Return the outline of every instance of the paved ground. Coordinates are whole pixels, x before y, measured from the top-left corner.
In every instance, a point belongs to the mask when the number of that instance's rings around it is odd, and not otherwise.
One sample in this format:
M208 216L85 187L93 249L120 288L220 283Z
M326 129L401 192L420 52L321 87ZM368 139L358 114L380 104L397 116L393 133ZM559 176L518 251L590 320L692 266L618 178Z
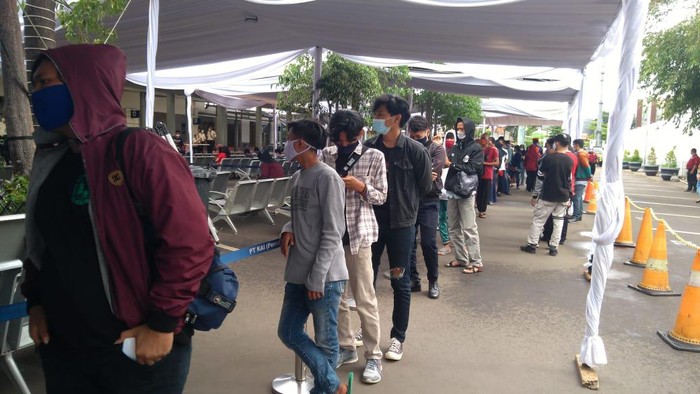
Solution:
M413 295L411 320L403 360L397 363L384 362L384 379L379 385L369 386L357 382L355 393L463 393L467 392L584 393L572 360L580 345L584 327L584 310L588 284L580 275L589 243L592 215L569 227L569 238L556 259L541 253L533 256L524 254L517 249L525 240L531 217L527 194L520 190L489 208L488 218L478 220L486 271L476 275L464 275L458 269L441 268L442 297L438 300L429 300L425 293ZM278 250L237 263L235 268L242 284L238 307L220 331L196 334L195 347L187 393L268 393L272 378L293 371L293 357L275 335L282 298L284 262ZM632 255L632 249L616 249L615 260L608 284L601 326L610 364L600 370L601 392L698 393L698 354L673 351L656 336L656 330L672 328L680 301L678 297L652 298L626 288L627 283L638 283L643 270L621 264ZM692 242L700 243L700 233L695 233L700 212L697 196L682 192L684 184L664 182L626 171L625 185L630 197L641 205L651 207ZM284 219L279 217L277 226L270 226L260 217L238 220L239 236L223 235L227 244L240 247L275 238ZM673 288L682 292L695 251L669 242L670 281ZM33 391L42 394L41 372L36 356L30 350L17 354L17 360ZM387 341L391 318L391 289L388 281L380 280L378 288L384 336ZM339 369L343 377L351 370L360 375L364 362ZM4 376L0 376L0 393L12 392ZM635 238L642 215L635 211L633 223ZM450 257L440 257L441 267Z

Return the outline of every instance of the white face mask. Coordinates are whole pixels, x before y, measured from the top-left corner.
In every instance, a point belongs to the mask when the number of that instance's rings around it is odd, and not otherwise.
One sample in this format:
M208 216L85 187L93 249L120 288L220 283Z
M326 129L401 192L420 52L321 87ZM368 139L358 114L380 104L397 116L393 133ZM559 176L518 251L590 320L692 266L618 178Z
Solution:
M291 161L299 155L305 152L311 148L306 142L302 141L305 145L307 145L306 149L305 149L300 152L296 152L296 151L293 145L295 141L299 140L298 139L296 140L290 140L286 141L284 149L284 155L287 161Z
M458 140L461 140L465 138L466 134L467 133L461 132L463 133L457 132L457 134L456 135Z

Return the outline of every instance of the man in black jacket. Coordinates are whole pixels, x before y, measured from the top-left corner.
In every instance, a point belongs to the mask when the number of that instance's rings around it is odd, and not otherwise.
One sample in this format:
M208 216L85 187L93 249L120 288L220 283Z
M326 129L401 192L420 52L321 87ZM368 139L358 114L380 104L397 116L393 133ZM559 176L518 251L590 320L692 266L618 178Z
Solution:
M553 138L554 152L545 156L540 164L537 176L538 180L532 195L531 205L535 208L533 215L533 221L528 236L528 242L520 248L523 252L535 254L538 242L544 226L549 216L553 215L553 229L549 243L549 256L557 256L566 211L570 203L571 195L571 174L574 163L571 157L566 154L571 140L567 134L560 134Z
M429 284L428 297L436 300L439 296L438 275L438 250L436 242L436 229L438 225L439 199L443 187L441 176L446 160L445 148L429 139L429 131L428 122L423 116L415 116L410 119L407 129L410 138L421 143L427 150L431 159L433 184L431 191L420 199L416 226L416 235L420 231L420 241L424 259L426 265ZM420 276L417 270L417 246L414 241L411 256L411 292L421 292L421 283Z
M388 191L386 203L380 206L374 206L375 215L379 226L379 238L372 246L372 256L375 284L383 250L386 246L389 261L391 283L394 294L394 305L392 317L391 339L385 358L396 361L402 359L404 342L409 319L411 294L410 289L410 252L415 241L415 226L420 198L429 192L432 186L430 159L426 150L421 144L408 138L401 133L401 129L408 121L410 114L408 103L400 97L392 95L382 95L373 102L373 131L379 135L365 142L366 147L378 149L384 154L387 168Z
M448 196L448 223L450 235L455 253L455 259L447 264L451 267L465 267L462 273L471 274L483 271L483 264L480 252L480 244L475 210L474 208L476 191L484 160L483 148L474 140L475 126L474 122L466 117L461 117L456 120L455 128L457 136L457 142L448 155L449 161L451 162L446 179L445 189Z

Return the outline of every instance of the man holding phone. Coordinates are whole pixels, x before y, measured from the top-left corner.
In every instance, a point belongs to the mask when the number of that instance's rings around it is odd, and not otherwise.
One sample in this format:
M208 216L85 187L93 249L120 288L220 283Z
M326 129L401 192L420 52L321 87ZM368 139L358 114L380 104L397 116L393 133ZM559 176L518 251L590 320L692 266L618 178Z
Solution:
M377 150L363 147L361 143L364 121L357 112L348 110L339 110L330 118L329 129L329 136L335 145L324 149L322 153L322 161L335 168L345 184L346 190L345 195L346 199L345 214L347 230L344 237L345 258L348 270L350 287L355 298L358 313L360 318L366 363L361 381L371 384L378 383L382 377L382 352L379 346L380 332L380 323L376 294L373 284L374 276L371 255L371 246L378 238L378 227L372 206L382 204L386 201L387 189L386 168L383 154ZM348 294L347 288L341 300L338 315L338 331L340 347L338 366L355 362L358 358L351 322L350 310L347 302Z

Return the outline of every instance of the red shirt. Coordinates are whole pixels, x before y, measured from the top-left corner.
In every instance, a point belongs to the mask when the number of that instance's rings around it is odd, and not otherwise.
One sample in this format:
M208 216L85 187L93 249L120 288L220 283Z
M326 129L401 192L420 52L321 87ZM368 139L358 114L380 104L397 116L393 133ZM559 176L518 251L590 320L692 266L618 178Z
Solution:
M538 162L542 155L538 146L533 143L528 148L526 152L525 161L525 167L526 171L537 171L538 167Z
M484 163L491 162L498 162L499 156L498 150L494 147L489 148L484 148ZM482 174L480 179L489 180L493 180L494 172L493 170L494 166L492 165L488 165L484 164Z
M693 168L694 167L700 165L700 156L696 155L693 156L692 155L686 166L687 171L688 170L692 170Z
M588 155L589 164L595 164L597 161L597 156L595 152L589 150Z

